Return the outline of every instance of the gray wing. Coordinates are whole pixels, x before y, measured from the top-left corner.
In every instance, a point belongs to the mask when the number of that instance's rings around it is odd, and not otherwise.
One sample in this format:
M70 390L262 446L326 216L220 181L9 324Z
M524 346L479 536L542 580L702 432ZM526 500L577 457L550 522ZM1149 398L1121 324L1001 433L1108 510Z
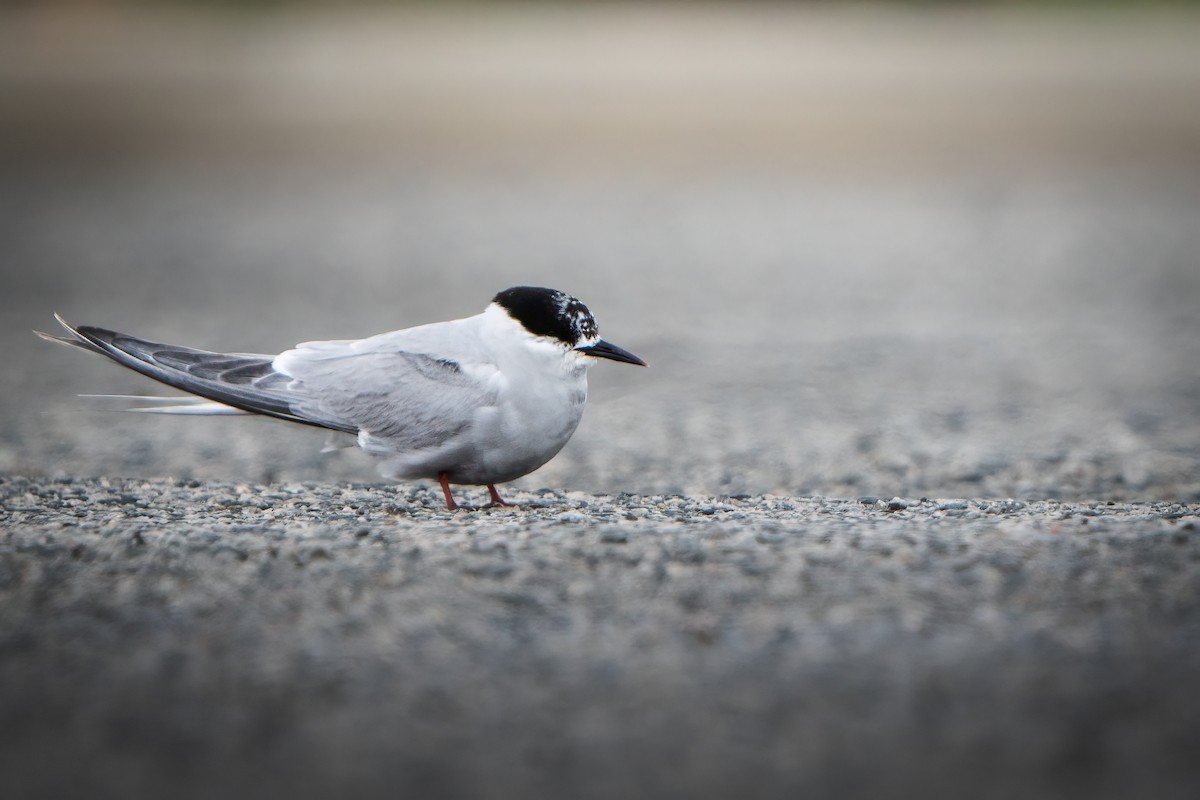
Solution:
M307 343L277 356L250 354L226 354L150 341L94 326L74 327L56 315L70 337L41 336L105 355L120 364L177 389L244 411L352 434L364 432L398 450L417 450L440 446L473 424L478 410L495 405L500 376L483 355L470 345L442 355L418 351L445 341L427 326L361 340ZM450 338L464 344L476 341L469 335ZM451 328L469 334L469 328L459 328L453 323L441 323Z
M313 343L282 354L275 359L275 369L292 377L292 412L308 418L340 420L375 439L386 439L388 450L415 451L443 446L475 423L479 411L495 405L501 379L497 370L474 352L457 352L451 355L416 350L432 342L403 332L361 341Z
M155 342L92 326L72 326L59 316L54 316L70 335L62 338L38 332L42 338L71 345L107 356L121 365L180 390L244 411L354 434L358 428L331 417L308 417L293 410L290 397L291 378L276 372L272 365L275 356L252 354L226 354Z

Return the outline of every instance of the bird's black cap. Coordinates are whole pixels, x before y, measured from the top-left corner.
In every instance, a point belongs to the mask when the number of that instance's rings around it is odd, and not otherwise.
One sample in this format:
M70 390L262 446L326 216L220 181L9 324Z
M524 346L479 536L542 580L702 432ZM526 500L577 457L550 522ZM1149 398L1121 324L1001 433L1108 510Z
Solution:
M493 302L504 308L513 319L521 323L524 328L532 334L555 338L573 348L582 341L595 339L598 335L598 328L594 318L588 309L581 301L561 291L541 287L519 286L504 290L493 297Z

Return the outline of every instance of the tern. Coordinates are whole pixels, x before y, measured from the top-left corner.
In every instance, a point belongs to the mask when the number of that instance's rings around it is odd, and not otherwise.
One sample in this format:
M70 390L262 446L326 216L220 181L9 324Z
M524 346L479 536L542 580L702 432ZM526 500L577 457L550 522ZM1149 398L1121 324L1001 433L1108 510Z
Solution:
M129 410L170 414L256 414L352 435L362 450L384 460L380 471L390 479L439 481L448 510L458 509L450 484L487 486L494 505L507 505L495 487L539 469L563 448L581 421L587 394L587 369L600 358L646 367L644 360L600 337L594 316L582 302L566 293L543 287L518 286L499 292L482 313L466 318L422 325L355 340L309 341L277 355L214 352L155 342L94 326L74 326L55 314L68 337L34 331L40 337L99 354L195 397L145 397L151 406Z

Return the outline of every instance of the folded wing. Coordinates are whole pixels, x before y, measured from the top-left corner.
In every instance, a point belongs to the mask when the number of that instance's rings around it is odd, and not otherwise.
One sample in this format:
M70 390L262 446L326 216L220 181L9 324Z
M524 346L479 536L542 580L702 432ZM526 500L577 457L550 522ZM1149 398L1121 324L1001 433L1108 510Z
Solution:
M388 448L402 451L435 448L471 426L479 410L494 405L500 376L468 346L451 355L420 352L436 340L419 328L361 340L307 343L277 356L253 354L226 354L150 341L94 326L74 327L55 315L70 335L62 338L39 333L44 338L94 351L155 380L212 402L197 404L185 398L179 404L141 409L170 413L230 413L233 409L351 434L366 433L372 440L386 440Z
M430 450L456 439L475 422L480 411L495 406L501 378L496 369L468 345L474 340L469 336L456 337L454 323L443 323L452 327L436 343L420 328L349 342L308 342L275 358L275 369L293 379L292 411L307 418L336 419L353 426L375 441L384 440L389 451ZM446 340L460 344L448 351Z

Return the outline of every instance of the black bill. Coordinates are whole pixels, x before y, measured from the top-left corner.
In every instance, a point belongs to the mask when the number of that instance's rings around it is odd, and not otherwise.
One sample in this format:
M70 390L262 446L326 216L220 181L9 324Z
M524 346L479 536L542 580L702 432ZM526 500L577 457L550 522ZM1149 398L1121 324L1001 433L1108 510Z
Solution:
M604 340L600 340L589 346L583 346L574 348L578 351L594 357L601 358L643 366L648 366L645 361L633 354Z

